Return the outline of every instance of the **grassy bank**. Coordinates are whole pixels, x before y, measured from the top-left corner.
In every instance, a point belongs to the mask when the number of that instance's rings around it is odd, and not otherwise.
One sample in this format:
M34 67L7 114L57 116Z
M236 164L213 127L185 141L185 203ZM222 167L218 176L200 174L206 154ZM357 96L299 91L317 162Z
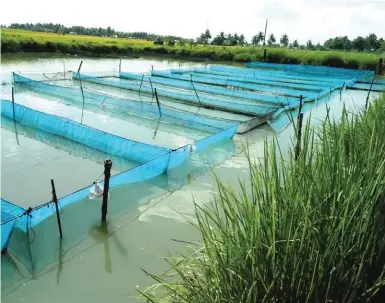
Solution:
M385 278L385 152L385 94L366 111L353 115L344 112L339 122L327 121L315 131L307 125L304 130L300 156L296 162L292 154L287 162L275 156L279 149L274 143L266 144L264 169L250 159L250 182L241 184L241 191L236 193L218 179L219 194L213 205L197 209L197 227L203 239L203 245L197 245L190 255L170 261L172 268L164 277L154 277L160 284L147 290L146 294L151 302L184 302L188 303L229 302L383 302ZM157 297L149 296L155 292Z
M256 47L197 45L191 45L187 44L183 46L177 45L173 46L159 45L154 45L152 41L141 40L137 39L129 39L107 38L66 34L65 36L51 33L44 33L20 30L8 29L2 29L2 35L1 39L2 45L1 53L14 52L60 52L65 53L84 52L104 55L109 54L113 54L122 56L127 55L152 55L156 54L161 55L171 55L181 57L203 58L206 59L243 62L248 61L261 61L263 58L263 49L260 47ZM267 53L267 61L277 63L309 64L314 65L323 65L328 66L367 69L375 69L378 59L377 54L330 51L311 51L282 48L268 48Z

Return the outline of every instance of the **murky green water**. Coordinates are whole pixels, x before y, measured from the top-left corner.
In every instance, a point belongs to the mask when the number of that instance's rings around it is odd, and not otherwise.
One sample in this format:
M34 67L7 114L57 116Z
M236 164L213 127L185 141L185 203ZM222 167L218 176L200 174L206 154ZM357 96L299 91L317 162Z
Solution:
M207 171L209 165L216 165L214 171L224 182L237 187L238 177L242 180L248 178L247 160L241 152L243 143L248 141L252 155L263 160L263 141L266 137L270 138L275 134L271 127L265 125L244 135L235 137L233 141L224 143L193 156L190 161L166 175L147 182L116 188L111 191L108 216L110 220L107 231L99 229L100 201L82 201L64 209L62 214L64 237L61 242L58 237L56 220L53 216L40 224L29 237L30 245L26 245L24 236L16 233L12 237L9 250L14 252L12 260L9 255L2 256L2 302L136 302L137 290L153 282L140 270L143 268L153 273L160 274L169 268L163 258L170 252L186 252L185 245L172 240L199 241L199 233L185 220L194 218L193 197L200 206L209 202L216 191L216 187L211 172ZM2 72L16 70L24 71L59 70L63 69L63 58L30 61L8 62L2 66ZM362 106L365 102L367 92L347 91L340 100L339 94L334 94L328 104L331 108L331 115L339 116L345 103L350 109ZM126 59L121 63L127 71L141 72L146 71L153 65L155 69L176 68L180 62L164 60ZM327 112L325 103L305 105L305 119L311 117L312 124L317 124L325 118ZM102 71L118 67L118 60L110 59L101 60L91 59L84 59L83 69ZM282 152L286 154L291 142L292 128L288 127L277 136ZM77 68L81 58L69 58L64 61L67 68ZM22 155L14 156L10 150L15 143L9 144L5 141L5 154L11 154L15 161ZM4 183L10 192L20 190L19 183ZM15 140L11 130L4 130L10 141ZM177 189L181 182L187 183L182 188ZM183 61L183 65L191 66ZM36 195L33 190L30 195ZM2 183L4 178L2 171Z

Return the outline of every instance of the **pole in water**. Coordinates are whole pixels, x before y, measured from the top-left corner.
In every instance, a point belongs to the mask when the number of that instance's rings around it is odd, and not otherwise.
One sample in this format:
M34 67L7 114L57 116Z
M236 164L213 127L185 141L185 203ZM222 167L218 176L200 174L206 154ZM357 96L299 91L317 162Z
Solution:
M82 95L83 104L82 105L81 121L81 125L82 124L84 112L85 101L84 97L84 93L82 85L81 77L80 72L81 66L82 68L83 61L81 61L81 62L78 69L77 73L79 78L80 83L80 87Z
M59 231L60 237L62 237L63 236L61 223L59 210L58 205L58 201L55 188L54 181L55 180L51 179L52 193L52 201L54 202L56 211L57 220Z
M193 82L192 77L193 76L191 73L190 77L191 75L191 83L196 96L198 101L200 105L201 106L202 106L199 96L195 88L195 86Z
M301 96L300 94L300 101L298 114L297 119L299 121L301 113L302 113L303 98L302 94Z
M83 63L83 61L81 61L81 62L78 69L77 73L79 73Z
M299 157L301 144L302 131L303 113L301 112L299 116L298 124L297 137L297 145L295 149L295 160L297 161Z
M263 47L265 47L265 43L267 30L268 23L268 19L266 19L265 29L264 36Z
M162 116L160 105L158 98L157 91L155 87L154 92L155 96L158 107L160 117L161 116Z
M342 101L342 92L346 84L346 82L344 82L340 90L340 101Z
M154 70L153 65L151 65L151 70Z
M373 76L370 86L366 100L365 106L365 110L368 108L370 95L372 88L372 86L374 82L375 78L375 74L373 74Z
M16 140L18 146L19 144L17 129L16 125L15 108L15 103L14 92L14 88L12 85L12 104L13 116L13 120L15 132Z
M154 89L152 84L151 77L149 77L149 80L152 92L152 97L154 97Z
M119 75L120 77L121 69L121 62L122 60L120 58L119 67Z
M101 211L102 213L102 223L105 223L106 221L108 205L108 198L109 186L109 182L111 174L112 162L110 159L107 159L104 163L104 176L105 174L104 182L103 199Z
M139 90L139 93L141 93L141 89L144 77L144 73L142 76L142 77Z
M266 43L265 45L267 31L268 21L268 19L266 19L265 29L264 34L263 46L264 50L264 61L266 61L267 53L267 51L265 47Z

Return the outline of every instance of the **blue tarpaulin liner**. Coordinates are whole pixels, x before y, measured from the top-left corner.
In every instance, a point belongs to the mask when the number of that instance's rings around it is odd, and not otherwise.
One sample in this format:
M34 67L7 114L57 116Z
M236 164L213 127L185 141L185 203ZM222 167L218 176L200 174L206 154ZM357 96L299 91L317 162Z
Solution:
M223 119L217 119L168 108L167 106L161 105L162 117L159 116L159 107L153 103L138 102L88 91L83 89L85 103L96 106L99 108L102 106L108 109L118 110L127 113L154 120L158 120L178 125L191 127L192 128L212 132L217 132L220 130L226 129L234 125L234 121L230 121ZM52 95L58 97L63 98L63 100L71 100L81 105L83 101L82 92L78 89L66 87L36 81L14 73L14 79L15 83L22 85L35 91ZM88 77L82 75L83 81L92 81ZM110 81L113 84L118 82ZM95 80L105 80L97 78Z
M287 103L287 98L285 97L279 98L271 96L272 101L275 100L275 104L269 103L271 104L260 104L252 101L233 99L205 94L199 94L199 96L192 91L184 90L171 89L163 86L159 87L154 84L149 84L149 81L142 81L145 83L137 83L125 81L119 82L90 76L81 74L81 80L113 87L121 88L151 94L153 94L153 88L156 88L158 96L182 101L184 103L197 105L212 109L224 110L229 112L253 116L266 117L270 115L280 107ZM74 74L74 79L79 79L79 75ZM162 101L160 97L160 104Z

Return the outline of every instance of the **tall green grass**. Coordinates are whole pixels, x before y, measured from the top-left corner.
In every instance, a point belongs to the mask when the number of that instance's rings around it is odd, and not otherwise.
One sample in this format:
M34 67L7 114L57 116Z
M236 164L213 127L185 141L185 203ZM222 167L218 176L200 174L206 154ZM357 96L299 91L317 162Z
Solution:
M249 157L250 179L247 183L240 181L240 190L236 192L217 178L218 194L212 205L203 207L196 206L197 226L202 235L203 243L193 248L191 255L170 259L171 269L165 276L151 276L158 282L144 291L143 295L152 302L184 302L188 303L245 302L383 302L385 278L385 95L370 106L369 111L350 114L345 111L338 122L327 120L320 128L314 129L307 123L304 129L300 156L296 162L293 152L284 161L275 142L265 143L263 168Z
M199 58L226 61L237 61L241 62L250 61L259 61L263 60L263 51L262 47L221 46L209 45L188 45L180 46L154 45L152 41L133 39L108 38L65 34L65 36L52 33L45 33L11 29L2 29L1 44L1 53L14 52L60 52L64 53L77 52L84 52L92 54L114 54L118 56L137 54L152 54L170 55L180 57ZM335 51L318 51L298 50L278 47L276 48L272 47L267 49L267 61L277 63L307 64L360 69L369 69L374 70L378 62L378 55L370 53L362 53Z

